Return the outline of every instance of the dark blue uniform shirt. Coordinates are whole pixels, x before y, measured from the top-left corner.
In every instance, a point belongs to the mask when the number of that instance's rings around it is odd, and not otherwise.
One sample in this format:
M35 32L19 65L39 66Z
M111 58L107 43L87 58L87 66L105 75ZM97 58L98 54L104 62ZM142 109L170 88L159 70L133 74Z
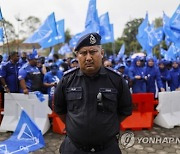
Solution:
M66 128L67 134L73 141L82 145L99 145L105 143L119 133L119 116L127 116L131 115L132 109L131 95L128 86L125 81L121 76L121 75L108 68L101 67L100 71L96 75L92 77L87 76L78 68L72 70L64 75L57 87L55 91L55 110L59 115L66 114Z

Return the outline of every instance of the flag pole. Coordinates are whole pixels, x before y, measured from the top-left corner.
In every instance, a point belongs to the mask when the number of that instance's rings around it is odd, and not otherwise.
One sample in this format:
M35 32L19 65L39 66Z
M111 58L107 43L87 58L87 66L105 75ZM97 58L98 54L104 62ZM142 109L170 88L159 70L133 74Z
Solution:
M7 34L4 22L5 22L4 17L2 20L3 26L5 33L5 35L7 42L8 56L10 54L10 50L8 40Z

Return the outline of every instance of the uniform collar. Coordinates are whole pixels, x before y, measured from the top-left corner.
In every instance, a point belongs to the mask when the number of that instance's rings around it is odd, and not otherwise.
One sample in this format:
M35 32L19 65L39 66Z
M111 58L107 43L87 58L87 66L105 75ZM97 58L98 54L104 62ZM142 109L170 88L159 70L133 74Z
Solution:
M107 73L104 67L102 66L101 66L99 71L98 72L95 76L102 75L106 75ZM85 75L79 68L77 75L80 76L81 76Z

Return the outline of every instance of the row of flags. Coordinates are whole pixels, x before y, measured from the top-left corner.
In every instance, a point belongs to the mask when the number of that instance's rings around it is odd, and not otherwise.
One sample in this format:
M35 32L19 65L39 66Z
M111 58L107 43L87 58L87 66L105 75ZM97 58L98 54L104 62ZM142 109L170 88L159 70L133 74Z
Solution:
M98 17L98 13L96 5L96 0L90 0L89 2L88 9L85 22L85 27L84 31L80 32L73 36L69 43L69 44L71 48L75 47L76 44L80 37L88 33L95 32L99 33L101 36L102 37L101 44L109 43L110 42L114 42L114 37L113 24L110 23L109 16L108 12L105 13Z
M180 11L180 4L179 6L171 18L170 18L163 12L163 27L155 28L154 25L149 23L148 16L147 12L145 18L141 24L138 29L138 33L136 37L142 48L146 51L147 55L152 55L152 51L155 46L159 44L163 40L165 35L165 40L168 46L172 43L176 48L180 48ZM95 32L99 33L102 37L101 43L103 44L111 42L114 42L114 37L113 24L110 23L109 15L108 11L100 16L98 16L98 11L96 5L96 0L90 0L89 3L85 23L84 30L81 32L73 36L69 42L69 45L65 44L59 49L58 53L63 55L66 53L71 52L71 48L75 47L80 37L86 34L91 32ZM39 43L42 49L52 47L57 44L65 42L64 19L56 21L54 13L51 13L46 19L43 23L34 33L34 34L25 40L24 43ZM3 28L0 28L0 42L3 41ZM118 52L118 57L122 57L122 50ZM0 20L3 20L2 14L0 9Z
M180 4L177 9L174 13L172 17L170 19L164 12L163 15L163 26L158 28L155 28L154 25L149 23L148 17L148 13L147 12L145 18L141 24L138 29L138 33L136 37L141 46L142 46L143 50L145 50L148 56L151 55L152 55L152 51L153 47L157 45L165 38L166 45L170 47L169 48L166 52L164 49L160 49L161 53L161 55L163 55L166 60L176 60L179 56L180 58Z
M56 22L54 13L51 13L40 27L34 33L34 34L25 40L24 43L39 43L42 48L46 48L51 47L57 44L62 43L65 41L64 26L64 19L60 20Z

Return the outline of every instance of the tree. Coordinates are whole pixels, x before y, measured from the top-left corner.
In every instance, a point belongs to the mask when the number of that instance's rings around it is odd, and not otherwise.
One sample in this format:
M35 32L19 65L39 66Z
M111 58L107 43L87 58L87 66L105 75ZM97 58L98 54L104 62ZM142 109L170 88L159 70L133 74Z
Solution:
M0 22L0 27L3 27L4 25L4 33L6 30L6 36L4 34L4 38L5 37L7 36L7 38L5 38L5 39L5 43L7 40L10 41L14 40L16 35L15 34L15 29L13 25L13 24L8 21L7 22L4 18L4 20Z
M65 42L68 43L69 42L71 38L71 34L70 29L66 29L65 34Z
M30 16L24 20L21 24L22 29L18 32L22 35L23 38L27 38L28 37L32 34L40 27L41 23L40 19L36 17L32 16Z
M136 36L138 32L138 28L142 22L144 20L141 18L137 19L135 19L128 22L126 24L123 32L122 39L125 43L126 49L126 53L129 54L133 51L133 52L136 51L140 51L141 47L136 38Z
M155 18L154 22L153 20L154 26L156 28L164 26L163 25L163 20L160 16L159 18Z

